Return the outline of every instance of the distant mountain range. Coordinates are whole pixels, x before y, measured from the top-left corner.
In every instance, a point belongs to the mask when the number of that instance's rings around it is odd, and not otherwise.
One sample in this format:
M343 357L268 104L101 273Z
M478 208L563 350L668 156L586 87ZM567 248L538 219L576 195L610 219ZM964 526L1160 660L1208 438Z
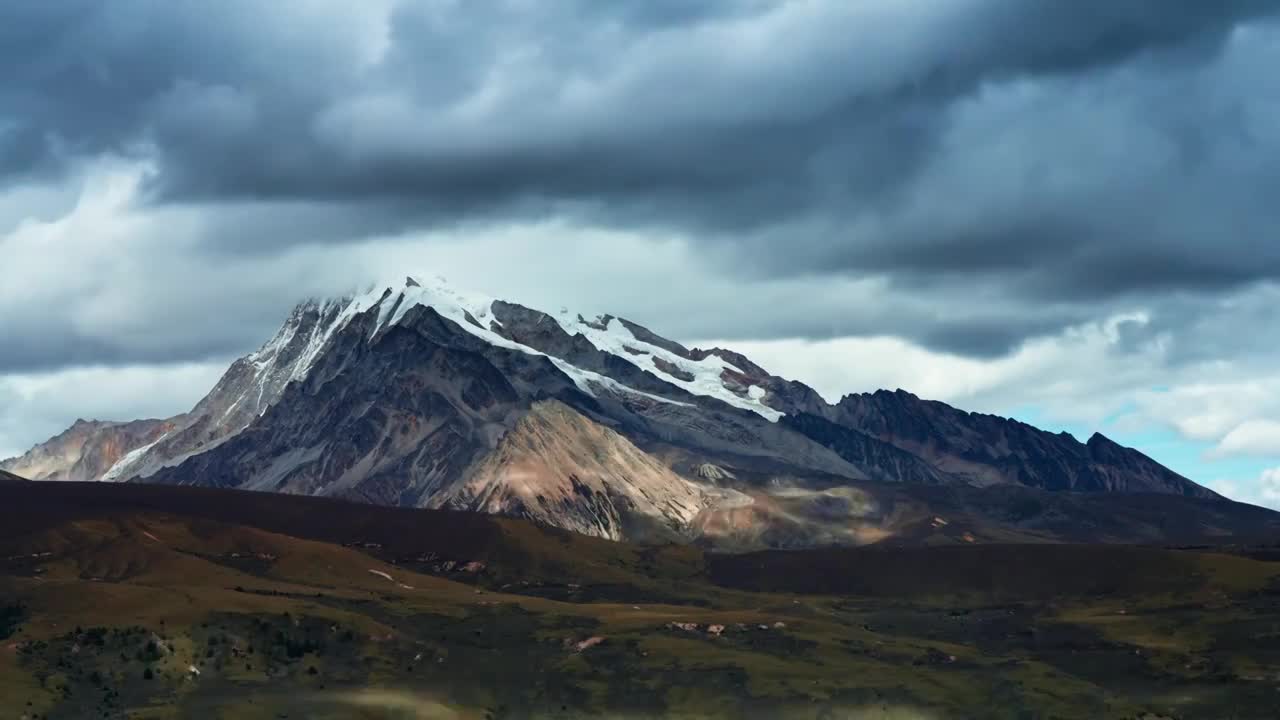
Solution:
M901 391L850 395L831 405L809 386L773 375L730 349L689 349L631 321L607 315L552 314L410 278L402 284L351 297L301 303L266 345L232 364L220 381L190 412L172 418L126 422L83 421L0 468L36 480L103 480L225 487L344 498L385 505L470 510L521 517L607 539L692 542L729 549L837 544L1032 541L1174 542L1265 534L1280 529L1279 514L1229 501L1137 452L1096 434L1085 443L1005 418L966 412Z

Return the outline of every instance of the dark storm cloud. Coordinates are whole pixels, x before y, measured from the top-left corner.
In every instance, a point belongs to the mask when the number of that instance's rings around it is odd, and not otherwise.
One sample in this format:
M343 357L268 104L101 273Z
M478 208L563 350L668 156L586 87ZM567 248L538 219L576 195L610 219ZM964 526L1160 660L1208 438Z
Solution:
M64 278L40 287L37 279L7 276L4 281L11 286L22 282L32 285L21 297L0 293L0 375L74 367L218 361L244 353L272 335L291 305L306 296L306 285L290 288L291 275L277 266L257 269L260 279L246 284L238 275L244 271L236 265L223 270L154 252L140 271L127 275L107 271L100 277ZM67 258L56 264L76 273L94 273L95 263Z
M23 373L70 367L130 365L138 363L161 365L176 362L203 361L223 361L259 344L271 335L279 325L285 310L276 306L249 308L235 318L203 315L190 309L157 308L152 311L165 316L159 319L167 332L157 336L134 328L115 332L116 328L107 320L98 331L89 333L77 327L73 320L54 312L33 311L27 318L0 318L0 331L8 338L22 338L21 341L0 343L0 373ZM177 322L165 322L170 319L187 322L186 330Z
M561 217L589 224L672 231L690 236L723 271L759 278L882 277L893 291L928 298L945 311L897 313L893 330L930 347L989 357L1132 300L1152 305L1170 293L1222 293L1280 275L1275 209L1266 189L1280 185L1280 107L1271 74L1280 61L1275 20L1280 0L968 0L952 2L597 2L208 2L51 0L0 5L0 184L46 180L104 153L148 159L156 165L145 196L156 207L199 207L206 215L191 253L223 259L488 219ZM889 320L851 320L831 315L742 324L739 333L814 335L883 331ZM36 365L59 350L8 352ZM108 357L109 352L86 345L69 354ZM976 291L989 310L963 309Z
M718 211L753 196L754 183L780 171L803 186L848 178L839 168L822 169L824 151L850 162L894 139L924 143L937 129L919 127L940 102L970 91L984 81L1087 70L1162 48L1213 44L1236 23L1269 12L1279 3L1262 1L971 2L935 7L905 3L866 4L861 12L844 3L552 2L518 6L475 2L442 10L434 3L399 4L386 16L387 47L373 60L381 20L376 9L327 12L325 3L172 3L132 0L113 3L55 0L47 3L13 3L0 10L0 51L13 171L86 153L137 151L139 141L154 143L162 161L161 185L169 192L207 197L445 196L463 208L490 207L523 193L573 200L709 192ZM495 102L454 123L460 104L494 93ZM871 163L879 169L903 165L903 154L884 152ZM773 212L788 215L797 199L783 195ZM588 89L581 107L572 98L575 85ZM723 40L749 43L745 48L716 46Z

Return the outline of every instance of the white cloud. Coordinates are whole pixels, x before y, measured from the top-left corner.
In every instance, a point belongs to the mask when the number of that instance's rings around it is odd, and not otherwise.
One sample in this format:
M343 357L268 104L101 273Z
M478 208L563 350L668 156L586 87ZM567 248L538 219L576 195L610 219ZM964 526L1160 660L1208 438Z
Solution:
M1264 471L1259 481L1260 490L1259 491L1260 496L1270 504L1274 506L1280 507L1280 467Z
M1213 443L1213 447L1206 453L1206 459L1215 460L1237 457L1280 458L1280 374L1264 364L1240 366L1224 360L1217 360L1179 371L1174 378L1183 382L1164 382L1156 376L1152 383L1170 386L1158 391L1140 391L1134 395L1140 414L1157 424L1169 427L1190 440ZM1211 383L1203 380L1211 377L1221 378Z
M1125 313L1103 321L1075 326L1056 336L1030 341L1008 357L984 360L928 350L904 340L890 337L848 338L826 341L789 340L744 342L700 341L700 345L726 345L741 351L775 373L809 383L833 403L846 393L902 388L927 398L942 400L972 410L1003 412L1030 404L1045 409L1056 420L1096 422L1123 410L1164 353L1158 342L1135 352L1118 352L1118 325L1127 322L1145 323L1142 313Z
M1210 457L1219 458L1243 455L1254 456L1280 456L1280 421L1264 419L1251 419L1237 425L1225 435L1209 453Z
M1246 481L1224 480L1217 480L1207 483L1209 487L1229 498L1238 501L1280 510L1280 467L1265 469L1256 480Z
M1241 374L1236 368L1226 365L1217 368L1208 367L1202 377L1220 376L1218 380L1212 382L1196 379L1158 391L1147 390L1138 393L1136 399L1145 414L1161 418L1184 436L1195 440L1219 441L1249 422L1270 417L1280 417L1280 374L1272 374L1262 370L1250 377L1234 377ZM1153 378L1153 384L1160 384L1159 378Z

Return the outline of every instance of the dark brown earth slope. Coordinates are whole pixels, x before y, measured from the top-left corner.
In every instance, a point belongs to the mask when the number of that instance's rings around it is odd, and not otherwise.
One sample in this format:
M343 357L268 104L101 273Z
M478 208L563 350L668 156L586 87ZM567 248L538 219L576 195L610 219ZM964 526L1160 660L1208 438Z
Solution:
M0 539L18 537L69 522L141 514L161 514L242 526L329 543L375 548L380 556L403 559L431 555L462 561L482 561L515 573L570 577L591 576L593 563L643 574L686 573L688 558L705 555L694 549L669 545L649 547L608 541L532 522L471 512L384 507L324 498L196 487L72 482L0 484ZM913 577L916 587L942 589L1016 587L1044 582L1073 583L1075 578L1094 575L1115 579L1138 568L1155 567L1145 559L1162 557L1134 545L1090 546L1070 537L1068 542L962 542L936 548L933 533L917 538L903 535L866 548L826 548L734 554L706 553L708 578L722 585L776 591L856 593L905 591L892 577ZM1280 525L1266 523L1274 514L1252 506L1236 505L1258 530L1250 539L1222 538L1220 543L1202 532L1188 532L1179 542L1231 548L1280 544ZM1177 513L1177 503L1195 503L1194 499L1157 495L1135 497L1126 511L1134 524L1158 522L1158 517ZM678 570L653 564L653 559L668 553L681 558ZM1098 496L1080 496L1084 505L1071 511L1088 515L1090 501L1102 501ZM1168 544L1160 539L1147 547L1154 552ZM1168 566L1159 566L1158 573L1178 575ZM641 556L650 557L649 565L637 564Z
M570 718L965 718L1274 718L1280 564L1218 552L1118 546L975 544L936 548L886 546L724 556L685 546L636 546L481 514L377 507L320 498L202 488L100 483L0 483L0 717L80 718L177 717L299 717L333 720L355 717Z

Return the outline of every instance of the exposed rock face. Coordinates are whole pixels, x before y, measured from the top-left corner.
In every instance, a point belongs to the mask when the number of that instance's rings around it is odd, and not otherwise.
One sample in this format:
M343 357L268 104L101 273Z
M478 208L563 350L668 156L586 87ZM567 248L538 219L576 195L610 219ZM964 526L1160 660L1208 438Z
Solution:
M617 433L590 420L557 400L538 402L462 482L432 497L429 506L474 510L529 518L586 534L615 539L629 538L670 539L682 537L690 522L707 504L705 493L695 484L682 478Z
M1055 491L1100 492L1149 492L1178 494L1206 498L1219 497L1213 492L1164 467L1135 450L1124 448L1096 433L1086 444L1065 433L1053 434L1011 419L962 411L937 401L925 401L905 391L883 392L845 396L836 407L837 422L923 458L942 471L976 485L1007 483Z
M722 377L723 382L736 393L749 396L752 386L760 389L763 403L785 414L805 413L830 418L832 409L817 391L800 382L787 380L770 374L764 369L739 353L721 348L712 348L707 350L695 349L689 352L692 359L701 360L711 357L719 358L729 363L733 367L726 370Z
M106 472L105 479L117 480L150 475L162 467L179 462L193 454L201 452L243 429L277 401L287 384L305 378L327 344L341 314L349 308L349 300L309 301L298 305L275 336L254 353L235 361L211 391L188 413L169 420L171 427L152 445L125 458Z
M659 357L653 359L653 363L656 368L666 374L689 383L695 379L695 374L682 368L675 363ZM743 393L734 388L730 388L736 392Z
M637 341L661 348L679 357L689 359L699 359L690 350L679 343L663 338L645 327L625 319L619 318L620 322Z
M154 474L152 481L225 486L293 493L340 496L384 504L423 506L439 488L461 477L464 470L490 449L526 408L520 391L529 387L545 388L551 394L576 392L573 383L544 358L484 345L446 322L431 308L420 308L404 321L373 336L378 315L371 311L361 314L333 337L330 346L304 381L288 385L281 398L250 426L218 446ZM479 349L491 350L502 369L479 353Z
M169 420L144 420L121 422L77 420L69 429L46 442L36 446L23 455L0 462L0 469L34 480L52 480L83 481L99 479L128 453L152 443L175 426Z
M688 540L730 549L880 542L970 542L1020 540L1170 538L1177 533L1230 535L1245 515L1223 509L1234 505L1132 450L1097 435L1086 444L1007 419L967 413L901 392L849 396L833 406L804 384L778 378L738 353L722 349L689 349L630 321L607 315L552 314L411 279L401 285L350 298L299 304L272 341L235 363L193 411L166 421L143 421L136 431L76 426L11 470L56 468L65 477L218 486L349 498L386 505L451 508L521 516L576 531L613 539ZM1157 523L1129 492L1185 496Z
M925 484L946 484L957 480L928 463L918 456L855 430L810 414L797 414L784 417L780 422L833 451L843 459L858 467L867 468L871 478L880 481Z

